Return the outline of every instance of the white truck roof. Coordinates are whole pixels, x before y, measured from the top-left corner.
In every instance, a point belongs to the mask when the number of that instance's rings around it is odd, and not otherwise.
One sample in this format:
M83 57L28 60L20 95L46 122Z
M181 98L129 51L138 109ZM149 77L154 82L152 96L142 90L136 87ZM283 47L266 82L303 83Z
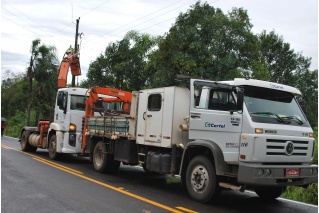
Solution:
M223 83L236 86L253 86L266 88L279 90L284 91L297 95L301 95L301 92L297 88L281 84L277 83L270 82L266 81L251 79L240 78L236 78L232 81L222 81L219 83Z
M83 88L74 87L70 87L68 88L60 88L59 91L66 91L70 94L75 95L85 95L88 90L89 89Z

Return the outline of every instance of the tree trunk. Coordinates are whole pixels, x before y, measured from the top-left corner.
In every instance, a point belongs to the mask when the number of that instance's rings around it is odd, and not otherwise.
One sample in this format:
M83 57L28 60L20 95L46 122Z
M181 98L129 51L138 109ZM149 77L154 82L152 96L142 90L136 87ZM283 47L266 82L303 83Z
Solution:
M28 94L27 111L27 126L31 125L30 124L31 104L32 106L32 87L33 75L32 71L33 63L33 56L32 54L30 61L30 65L28 69L27 75L28 81Z

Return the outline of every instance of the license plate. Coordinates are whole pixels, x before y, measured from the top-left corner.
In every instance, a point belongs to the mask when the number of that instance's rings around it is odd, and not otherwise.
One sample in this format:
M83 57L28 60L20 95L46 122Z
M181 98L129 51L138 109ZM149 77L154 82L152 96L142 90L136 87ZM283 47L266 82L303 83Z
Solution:
M300 170L298 169L286 169L286 177L298 177L300 174Z

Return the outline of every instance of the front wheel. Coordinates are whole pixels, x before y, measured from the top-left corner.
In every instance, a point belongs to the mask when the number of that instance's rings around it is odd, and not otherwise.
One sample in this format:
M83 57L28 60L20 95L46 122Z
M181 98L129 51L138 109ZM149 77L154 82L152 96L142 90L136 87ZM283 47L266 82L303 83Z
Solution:
M56 136L54 135L52 135L49 142L49 158L53 160L59 160L61 158L61 154L57 152L56 148L57 146Z
M213 163L205 156L200 155L193 158L189 164L187 169L186 176L186 181L185 179L187 189L189 194L192 199L198 202L202 203L206 203L218 197L220 193L220 189L215 170Z
M259 197L266 200L272 200L277 198L281 196L282 192L283 194L286 188L284 187L258 187L254 189L254 190Z
M93 155L93 164L94 168L97 172L104 173L116 173L120 166L120 164L122 162L114 160L114 155L106 152L106 145L101 141L99 141L94 148Z

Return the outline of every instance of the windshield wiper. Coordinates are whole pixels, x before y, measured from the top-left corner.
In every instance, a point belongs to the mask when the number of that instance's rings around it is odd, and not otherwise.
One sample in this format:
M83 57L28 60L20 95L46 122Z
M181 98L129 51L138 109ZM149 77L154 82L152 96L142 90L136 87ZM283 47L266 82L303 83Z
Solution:
M286 117L281 117L284 119L291 119L289 120L295 119L296 121L299 125L303 125L305 123L297 117L295 116L288 116Z
M271 112L253 112L250 114L263 114L272 115L276 116L278 122L279 121L281 123L288 124L292 122L283 120L283 118L276 114Z

